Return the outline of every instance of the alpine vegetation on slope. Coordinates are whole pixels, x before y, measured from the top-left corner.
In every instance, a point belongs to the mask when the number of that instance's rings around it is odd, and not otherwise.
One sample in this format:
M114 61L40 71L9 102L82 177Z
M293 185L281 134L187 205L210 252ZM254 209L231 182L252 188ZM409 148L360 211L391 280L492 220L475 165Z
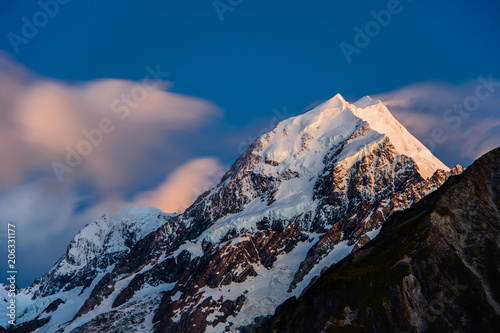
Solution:
M183 214L165 217L163 225L138 241L125 256L105 266L87 280L84 297L44 315L40 306L31 317L47 318L38 332L50 331L46 327L56 327L62 332L146 332L202 332L245 331L256 326L273 314L278 305L290 297L299 295L326 268L337 262L375 237L383 223L392 212L407 208L441 185L450 174L462 172L460 166L451 171L437 159L396 120L382 103L366 97L352 105L338 95L302 115L282 121L270 132L259 137L234 164L217 186L201 195ZM23 291L35 300L44 296L31 290L50 290L53 284L50 279L41 279L41 286Z
M451 178L440 188L407 210L393 214L384 225L378 237L327 271L297 300L290 300L279 309L274 317L256 332L422 332L497 332L500 325L500 147L480 158L462 174Z

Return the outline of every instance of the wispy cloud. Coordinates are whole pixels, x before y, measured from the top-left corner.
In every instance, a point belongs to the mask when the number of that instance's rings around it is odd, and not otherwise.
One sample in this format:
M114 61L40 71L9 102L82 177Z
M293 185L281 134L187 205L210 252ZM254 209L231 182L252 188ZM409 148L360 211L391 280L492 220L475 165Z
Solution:
M463 151L462 152L463 156L469 157L474 159L482 155L491 150L500 146L500 117L496 118L489 118L478 121L469 127L462 135L462 137L465 141L462 146Z
M432 150L434 154L450 166L457 164L469 165L472 161L491 149L500 146L500 113L500 81L487 75L483 75L474 80L458 85L453 85L441 82L425 82L409 85L396 90L379 94L374 97L383 101L404 126Z
M154 156L147 156L152 150L160 150L169 146L168 137L176 133L183 132L195 133L198 128L218 115L219 111L215 105L197 98L176 94L159 89L150 90L145 97L139 101L129 101L123 96L130 96L138 82L110 79L74 84L38 78L16 65L9 66L8 60L2 59L3 63L0 84L0 113L2 121L2 148L0 152L3 163L0 184L6 184L20 181L31 171L43 171L56 177L51 167L53 160L64 164L66 156L72 151L78 151L79 145L82 141L88 141L94 130L98 129L103 119L108 119L113 129L113 133L100 139L101 143L92 149L92 153L84 157L84 162L77 168L65 173L64 177L74 181L81 177L87 177L98 186L111 189L126 181L140 167L144 168L144 160L155 161ZM157 88L165 88L169 84L165 82ZM127 118L123 120L123 112L127 112ZM120 103L113 103L118 100L124 100ZM14 86L16 93L11 93Z
M0 191L0 224L4 227L9 222L16 224L17 258L18 266L22 274L19 275L19 282L23 285L44 274L64 252L71 238L81 227L90 222L86 214L77 213L76 209L81 199L74 190L66 186L56 185L51 180L43 179L11 187L8 191ZM0 239L0 254L6 254L7 247L4 239Z
M154 190L144 193L139 194L133 204L141 206L146 205L156 207L168 212L174 212L181 213L202 193L217 184L226 169L216 158L202 158L189 161L174 171Z

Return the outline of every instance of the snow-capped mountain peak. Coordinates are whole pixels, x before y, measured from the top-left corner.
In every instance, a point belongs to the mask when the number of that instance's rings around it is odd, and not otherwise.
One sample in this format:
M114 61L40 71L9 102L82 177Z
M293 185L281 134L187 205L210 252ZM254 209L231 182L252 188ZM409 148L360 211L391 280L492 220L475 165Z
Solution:
M438 169L449 171L450 169L438 159L418 140L403 126L397 121L385 105L380 100L373 100L368 96L364 97L351 105L354 106L353 112L359 117L367 122L373 130L377 131L386 135L399 153L412 158L416 163L419 168L419 172L424 178L428 178Z
M448 168L437 159L394 118L382 102L373 100L367 96L352 104L338 94L304 114L281 121L273 130L259 137L234 164L217 186L203 194L181 215L169 215L153 208L129 208L106 215L85 227L71 242L67 252L48 274L20 293L20 306L24 312L20 319L43 327L40 332L60 331L65 332L204 332L246 331L274 313L277 306L290 297L297 296L327 267L340 260L376 236L382 224L392 212L406 208L442 184L448 175Z
M139 240L165 223L165 219L159 218L161 216L167 217L174 214L166 214L157 208L149 207L127 207L104 215L99 219L89 224L78 233L71 242L67 252L68 260L76 266L83 266L96 257L106 254L111 254L129 250L132 245Z
M319 153L328 151L334 146L355 132L363 122L367 123L372 130L378 132L381 136L374 135L363 142L358 142L350 152L346 152L346 157L350 154L355 158L350 160L352 164L364 155L359 153L365 148L369 150L370 143L387 137L399 153L413 159L417 165L419 173L425 178L430 178L437 169L449 171L449 168L440 161L420 142L403 127L393 116L382 102L366 96L354 103L348 103L339 93L332 98L315 107L307 113L280 122L272 132L261 137L262 151L258 154L271 164L280 164L283 171L293 165L316 174L318 168L322 168L322 161L312 154L306 152L311 151Z

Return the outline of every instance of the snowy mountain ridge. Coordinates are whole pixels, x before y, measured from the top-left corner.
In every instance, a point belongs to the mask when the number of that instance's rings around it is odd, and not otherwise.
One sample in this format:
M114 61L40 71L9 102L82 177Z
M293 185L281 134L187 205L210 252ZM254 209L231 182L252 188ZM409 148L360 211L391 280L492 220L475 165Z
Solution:
M419 172L425 178L431 177L434 172L439 169L449 171L449 168L440 161L421 143L412 135L395 119L387 108L381 101L373 100L367 95L353 104L347 102L338 94L329 100L317 106L307 113L280 122L271 133L276 133L268 143L260 155L269 161L274 161L279 163L286 162L280 169L284 170L292 165L304 166L304 170L315 170L322 165L315 167L311 164L316 161L311 157L306 165L301 161L297 159L300 152L313 149L328 150L344 138L353 133L356 125L361 120L366 122L371 129L388 138L399 153L412 158L419 167ZM346 154L354 155L359 152L354 149ZM312 140L315 144L311 147L308 147ZM285 137L293 137L293 142ZM260 139L266 141L266 137ZM280 131L284 134L279 136Z
M256 140L255 147L251 152L255 166L251 163L247 164L244 173L251 171L261 177L275 180L266 189L269 195L261 200L252 200L260 193L250 194L254 187L244 181L248 188L242 187L251 202L240 212L219 219L215 225L204 233L204 240L218 242L229 229L255 229L255 223L265 218L286 220L307 212L313 213L316 208L318 201L313 200L316 181L325 168L324 159L332 149L346 143L336 160L335 167L348 169L378 148L388 140L401 155L411 157L416 164L420 175L424 178L429 178L438 170L451 170L435 157L395 119L380 101L375 101L367 96L353 104L348 103L338 94L331 99L317 106L307 113L282 121L269 133ZM357 137L353 137L357 130L366 126L366 133ZM218 194L216 186L209 196ZM302 226L309 231L311 226Z
M175 214L166 214L157 208L149 207L128 207L114 212L105 214L99 219L87 225L73 238L68 247L66 254L59 259L49 272L40 279L34 282L32 286L23 289L17 294L16 299L19 310L17 316L19 322L31 321L36 317L48 306L59 298L64 303L59 307L64 308L67 302L73 303L79 299L82 303L90 295L91 289L100 277L104 276L114 264L123 258L128 253L135 243L164 224ZM2 318L1 326L6 326Z
M67 254L68 261L75 266L83 266L94 259L96 255L113 254L129 250L133 243L135 243L151 232L157 229L164 224L167 219L176 214L164 214L161 210L151 207L127 207L111 213L105 214L102 218L95 221L83 228L74 238L70 244ZM131 234L125 237L125 233Z
M425 178L431 177L436 170L442 170L449 171L450 169L438 159L419 141L415 137L409 133L407 129L400 124L381 101L377 100L372 100L368 95L353 104L356 108L354 112L358 116L369 123L370 127L380 133L385 133L398 152L412 158L419 167L419 173Z
M203 194L182 215L166 214L152 208L131 208L113 214L87 226L75 237L67 252L48 274L20 293L26 297L26 315L19 317L20 321L35 323L39 332L104 332L110 330L121 332L203 332L244 331L256 326L274 313L275 309L288 298L298 295L328 267L337 262L376 236L382 224L392 212L406 208L440 186L451 173L458 173L462 170L456 167L451 171L401 125L381 102L365 97L352 104L337 95L306 113L283 121L270 132L260 136L234 164L217 186ZM53 311L46 313L43 309L55 302Z

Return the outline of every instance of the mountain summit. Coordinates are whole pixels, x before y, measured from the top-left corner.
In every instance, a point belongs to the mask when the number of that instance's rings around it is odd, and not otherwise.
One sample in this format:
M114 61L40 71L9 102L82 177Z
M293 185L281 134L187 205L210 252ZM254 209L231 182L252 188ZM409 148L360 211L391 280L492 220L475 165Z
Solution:
M84 268L70 271L57 266L33 285L21 292L33 302L19 319L23 324L14 330L37 326L40 332L202 332L247 331L266 321L287 298L299 296L324 270L361 247L376 236L385 220L395 211L405 209L439 187L451 173L460 173L460 168L449 169L436 158L395 119L381 102L365 97L352 104L337 95L306 113L280 122L273 130L254 141L213 189L204 193L181 215L167 215L157 211L142 212L134 221L149 225L139 233L128 230L137 227L137 223L124 222L120 229L114 222L112 230L120 233L120 251L109 260L90 261ZM95 236L84 229L77 238L84 244L91 244ZM57 276L60 281L73 280L73 284L55 283L51 276ZM99 258L101 252L85 254L86 258ZM113 231L104 238L114 239ZM94 247L85 246L86 251L92 252ZM73 276L88 277L79 280ZM134 207L126 213L133 214Z
M385 138L388 138L398 153L412 158L419 168L419 173L425 178L431 177L435 171L439 169L448 171L450 169L440 161L419 141L404 128L393 116L387 108L381 101L372 99L367 95L353 104L347 103L339 93L336 96L316 107L309 112L299 117L303 121L317 124L324 122L325 126L334 125L342 127L346 129L359 122L359 120L366 122L372 130L376 131ZM334 134L335 129L324 134Z

